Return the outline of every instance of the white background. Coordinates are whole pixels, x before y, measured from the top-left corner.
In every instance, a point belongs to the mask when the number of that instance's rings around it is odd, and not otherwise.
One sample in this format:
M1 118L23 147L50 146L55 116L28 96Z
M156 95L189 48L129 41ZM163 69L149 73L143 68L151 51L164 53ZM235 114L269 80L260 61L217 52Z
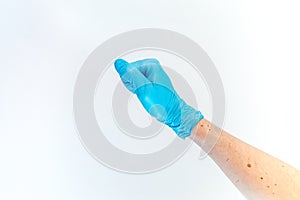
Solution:
M149 27L170 29L186 35L202 46L215 63L222 78L225 89L227 105L225 129L234 135L300 169L299 125L300 99L298 94L300 82L298 70L300 64L299 55L300 39L299 14L300 4L297 0L267 1L256 0L248 1L235 0L225 1L205 0L171 1L160 0L144 1L133 0L129 1L114 0L110 1L89 0L83 1L31 1L1 0L0 5L0 137L0 199L72 199L76 200L93 199L163 199L243 199L243 197L215 164L209 158L201 161L196 158L200 150L193 146L185 156L172 166L158 173L139 176L118 173L103 166L97 162L85 151L76 133L72 113L72 96L74 84L81 65L93 49L112 36L122 32L138 28Z

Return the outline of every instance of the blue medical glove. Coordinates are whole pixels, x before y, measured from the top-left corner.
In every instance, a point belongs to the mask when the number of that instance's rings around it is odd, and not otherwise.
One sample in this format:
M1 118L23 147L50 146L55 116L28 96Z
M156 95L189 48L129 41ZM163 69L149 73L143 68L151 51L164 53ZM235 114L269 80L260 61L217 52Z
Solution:
M136 94L141 103L148 113L159 121L171 127L180 138L184 139L190 135L194 126L203 118L203 115L198 111L186 104L175 91L169 78L162 68L158 60L154 59L148 59L140 60L135 62L129 63L122 59L117 59L114 64L116 69L120 76L126 88L133 93Z

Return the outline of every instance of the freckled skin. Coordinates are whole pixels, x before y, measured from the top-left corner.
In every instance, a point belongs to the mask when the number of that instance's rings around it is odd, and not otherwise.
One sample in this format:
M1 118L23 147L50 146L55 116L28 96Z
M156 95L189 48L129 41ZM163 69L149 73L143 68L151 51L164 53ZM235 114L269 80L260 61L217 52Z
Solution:
M295 168L272 156L238 139L215 126L205 119L201 119L193 130L193 134L190 138L202 148L216 163L232 182L242 193L247 199L262 200L274 199L283 200L300 200L300 171ZM204 145L214 143L212 142L217 141L215 145L212 149Z

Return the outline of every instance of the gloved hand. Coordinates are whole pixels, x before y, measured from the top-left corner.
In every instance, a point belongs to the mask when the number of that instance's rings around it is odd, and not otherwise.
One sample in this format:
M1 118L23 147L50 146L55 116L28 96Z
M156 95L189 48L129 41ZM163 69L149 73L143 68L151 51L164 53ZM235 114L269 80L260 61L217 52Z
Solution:
M174 130L177 135L181 138L184 139L190 135L193 128L203 117L200 111L198 111L186 104L178 95L174 89L168 76L162 68L158 60L154 59L148 59L140 60L135 62L129 63L122 59L117 59L114 64L116 69L120 76L122 81L128 90L137 95L138 98L148 113L159 121L164 123Z

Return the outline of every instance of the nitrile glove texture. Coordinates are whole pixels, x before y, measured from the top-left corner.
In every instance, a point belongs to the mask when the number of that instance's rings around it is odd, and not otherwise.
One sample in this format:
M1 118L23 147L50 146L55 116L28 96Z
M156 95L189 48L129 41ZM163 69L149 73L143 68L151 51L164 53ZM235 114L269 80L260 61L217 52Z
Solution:
M122 81L127 89L136 95L148 113L159 121L167 125L174 130L179 137L183 139L190 136L193 128L203 117L201 113L185 103L178 95L174 89L168 76L162 68L158 60L151 58L149 59L145 59L130 63L122 59L117 59L114 64L116 69L119 74Z

